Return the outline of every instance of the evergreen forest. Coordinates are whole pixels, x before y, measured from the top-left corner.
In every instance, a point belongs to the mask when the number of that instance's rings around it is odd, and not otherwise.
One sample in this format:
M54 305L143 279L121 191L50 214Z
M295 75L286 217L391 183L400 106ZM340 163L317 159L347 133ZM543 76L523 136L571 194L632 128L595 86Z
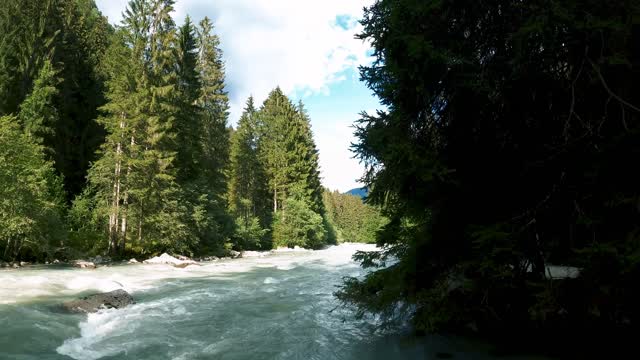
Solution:
M166 252L190 255L224 254L230 250L266 250L278 247L301 247L315 249L337 242L339 216L327 210L320 175L318 154L307 112L302 102L295 103L276 87L261 105L249 98L235 129L230 126L228 95L225 86L225 68L219 40L209 17L195 24L188 16L182 24L176 24L171 16L175 3L171 0L130 0L120 25L111 26L92 0L7 0L0 3L0 117L0 258L7 261L49 261L101 254L117 258L151 255ZM349 224L344 241L374 241L375 230L361 236Z

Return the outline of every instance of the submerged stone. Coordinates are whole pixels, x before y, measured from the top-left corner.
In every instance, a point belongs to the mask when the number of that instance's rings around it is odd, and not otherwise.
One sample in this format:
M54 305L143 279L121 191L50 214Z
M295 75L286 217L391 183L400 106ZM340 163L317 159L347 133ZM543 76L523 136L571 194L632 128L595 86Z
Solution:
M110 292L97 294L84 297L77 300L69 301L62 304L63 308L72 313L90 313L95 312L103 308L114 308L118 309L135 303L133 297L128 293L122 289L118 289Z

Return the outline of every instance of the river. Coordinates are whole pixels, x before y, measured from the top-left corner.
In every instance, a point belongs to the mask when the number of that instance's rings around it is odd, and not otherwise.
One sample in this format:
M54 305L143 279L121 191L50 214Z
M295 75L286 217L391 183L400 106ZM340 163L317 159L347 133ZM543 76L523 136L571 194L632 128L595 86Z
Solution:
M302 359L434 359L450 355L455 359L490 359L485 348L458 339L436 336L417 339L407 335L392 335L381 330L374 319L356 320L349 309L341 307L332 295L343 276L362 276L363 270L350 259L356 250L372 250L368 245L345 244L318 251L288 251L262 254L252 253L253 257L231 260L220 260L180 269L164 265L129 265L107 266L92 270L45 266L0 271L0 359L86 359ZM65 314L57 305L81 295L114 290L122 287L133 295L137 303L124 309L103 310L94 314Z

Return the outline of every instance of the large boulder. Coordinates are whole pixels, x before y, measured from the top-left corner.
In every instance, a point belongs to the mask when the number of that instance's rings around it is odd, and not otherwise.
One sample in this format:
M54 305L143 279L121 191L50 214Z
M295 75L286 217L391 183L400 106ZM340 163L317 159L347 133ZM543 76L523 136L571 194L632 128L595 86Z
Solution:
M84 297L77 300L69 301L62 304L63 308L70 312L77 313L92 313L104 308L114 308L118 309L135 303L132 296L121 288L110 292L97 294Z
M228 253L230 257L235 259L236 258L240 258L242 257L242 253L234 250L230 250Z
M143 261L144 264L164 264L171 265L175 267L183 268L190 265L199 265L196 261L190 259L188 260L181 260L165 253L162 254L162 255Z
M134 258L133 258L129 260L128 263L129 264L135 264L140 263Z
M96 265L92 262L90 262L82 260L77 260L73 262L73 266L78 268L95 269L96 267Z

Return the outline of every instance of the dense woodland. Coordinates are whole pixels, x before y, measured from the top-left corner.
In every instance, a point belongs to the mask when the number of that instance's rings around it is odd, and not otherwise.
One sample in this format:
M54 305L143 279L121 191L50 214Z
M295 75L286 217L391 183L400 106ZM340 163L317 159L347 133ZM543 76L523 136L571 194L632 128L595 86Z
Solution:
M375 243L378 231L387 224L387 219L380 212L379 208L370 205L365 202L361 196L354 195L347 193L343 194L337 191L332 192L325 189L323 196L325 206L330 223L334 224L336 231L336 235L339 242Z
M334 209L327 213L319 174L318 156L307 113L302 102L295 104L277 87L259 107L250 97L234 131L229 125L224 62L212 21L206 18L196 25L188 18L178 26L171 17L174 0L131 0L127 6L121 25L111 26L98 10L93 0L7 0L0 3L0 160L0 259L39 261L103 254L119 257L135 255L148 256L163 251L186 254L224 254L226 250L269 249L279 246L317 248L337 242L339 217ZM342 236L345 241L371 241L373 233L363 237L350 227Z
M381 206L389 221L376 240L385 250L357 256L374 271L364 279L349 279L337 296L358 306L361 314L377 313L389 320L411 319L416 331L482 332L516 344L528 343L536 352L564 345L570 358L596 357L609 358L637 332L640 319L640 185L640 88L640 1L567 0L501 1L379 0L365 10L361 38L372 42L377 61L361 69L361 77L388 109L363 116L357 125L358 142L353 149L369 167L364 179L371 190L367 201ZM578 267L580 276L551 279L549 264ZM589 351L605 347L606 354Z

